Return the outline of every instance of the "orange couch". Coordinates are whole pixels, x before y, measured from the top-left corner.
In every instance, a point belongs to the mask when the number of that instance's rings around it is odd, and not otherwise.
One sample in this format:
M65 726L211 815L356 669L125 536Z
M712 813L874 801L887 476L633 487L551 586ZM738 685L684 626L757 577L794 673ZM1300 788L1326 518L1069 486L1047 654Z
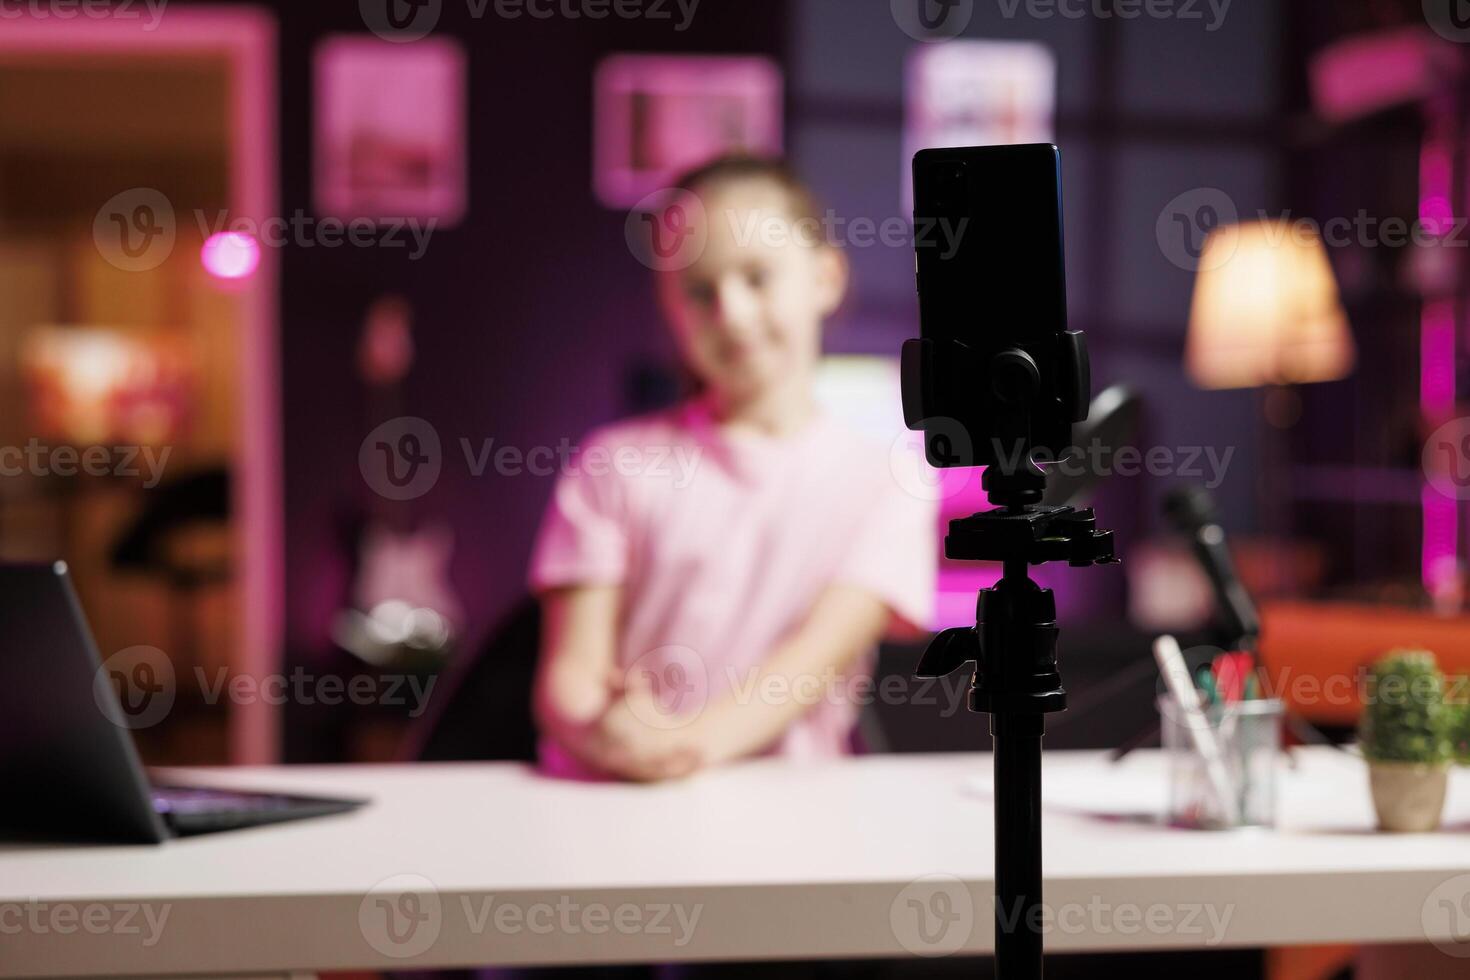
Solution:
M1260 654L1271 692L1284 698L1289 711L1320 725L1349 726L1357 723L1361 702L1360 673L1379 656L1396 647L1424 648L1434 653L1446 674L1470 674L1470 616L1441 617L1430 611L1385 605L1280 601L1263 604Z

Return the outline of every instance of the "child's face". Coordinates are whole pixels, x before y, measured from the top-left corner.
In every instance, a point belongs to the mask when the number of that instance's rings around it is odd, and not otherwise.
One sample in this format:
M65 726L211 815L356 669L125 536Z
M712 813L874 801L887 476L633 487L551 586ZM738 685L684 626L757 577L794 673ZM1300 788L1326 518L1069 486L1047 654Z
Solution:
M846 263L837 248L812 242L823 232L809 221L796 231L786 192L772 180L755 178L727 181L699 192L709 233L700 257L685 270L660 274L659 294L686 363L716 395L737 403L752 401L788 382L809 375L820 355L822 322L840 303L846 284Z

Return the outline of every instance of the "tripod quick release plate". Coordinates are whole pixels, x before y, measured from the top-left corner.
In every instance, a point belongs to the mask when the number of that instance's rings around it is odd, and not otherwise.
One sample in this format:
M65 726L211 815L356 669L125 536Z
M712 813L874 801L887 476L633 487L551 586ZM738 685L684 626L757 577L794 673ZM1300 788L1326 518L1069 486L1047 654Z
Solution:
M1091 509L1049 506L1034 506L1020 511L996 509L953 520L945 540L945 554L948 558L963 560L1023 561L1030 566L1062 560L1075 567L1115 562L1112 530L1097 530L1095 515Z

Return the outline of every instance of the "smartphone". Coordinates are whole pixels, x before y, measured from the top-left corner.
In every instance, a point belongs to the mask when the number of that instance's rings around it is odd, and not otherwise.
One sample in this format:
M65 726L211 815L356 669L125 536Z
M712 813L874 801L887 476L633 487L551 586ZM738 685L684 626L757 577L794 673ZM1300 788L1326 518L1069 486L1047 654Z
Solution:
M915 246L921 337L904 348L905 417L909 427L926 431L926 455L936 467L991 465L1013 458L1016 414L994 385L991 367L996 355L1019 350L1036 365L1036 393L1027 413L1030 429L1023 435L1036 459L1059 459L1070 447L1072 422L1085 419L1091 381L1081 335L1067 330L1060 151L1051 143L921 150L913 159Z

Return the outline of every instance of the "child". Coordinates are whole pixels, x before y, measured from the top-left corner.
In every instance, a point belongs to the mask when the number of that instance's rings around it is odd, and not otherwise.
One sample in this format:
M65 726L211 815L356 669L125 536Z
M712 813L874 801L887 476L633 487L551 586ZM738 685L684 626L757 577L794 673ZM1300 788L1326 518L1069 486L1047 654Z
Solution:
M534 555L529 579L543 604L545 625L535 699L544 769L560 775L654 781L762 753L822 759L847 753L864 688L853 681L884 631L915 630L927 622L934 584L936 525L933 505L902 490L890 468L888 448L852 433L819 409L814 391L823 322L842 301L849 271L843 253L818 235L819 213L811 194L780 162L728 157L687 175L677 186L700 205L680 216L702 213L701 250L686 268L656 273L659 299L699 393L675 409L610 425L593 433L555 488Z

